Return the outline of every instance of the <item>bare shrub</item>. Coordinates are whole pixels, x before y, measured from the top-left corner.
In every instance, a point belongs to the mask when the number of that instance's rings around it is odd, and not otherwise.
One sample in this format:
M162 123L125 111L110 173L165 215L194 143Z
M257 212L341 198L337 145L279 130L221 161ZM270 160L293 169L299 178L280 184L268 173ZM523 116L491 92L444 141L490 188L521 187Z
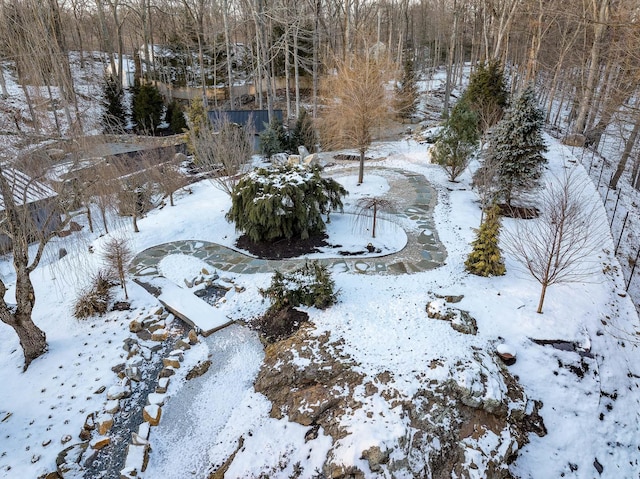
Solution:
M84 319L96 315L102 315L108 311L109 302L112 300L111 288L113 284L112 278L107 271L102 270L95 273L91 280L90 285L81 292L75 302L73 313L74 317L78 319Z
M111 237L105 244L102 253L102 258L109 270L113 272L113 276L118 278L121 288L123 288L125 295L125 299L128 299L128 294L126 286L126 267L133 257L132 251L129 245L129 240L124 238Z

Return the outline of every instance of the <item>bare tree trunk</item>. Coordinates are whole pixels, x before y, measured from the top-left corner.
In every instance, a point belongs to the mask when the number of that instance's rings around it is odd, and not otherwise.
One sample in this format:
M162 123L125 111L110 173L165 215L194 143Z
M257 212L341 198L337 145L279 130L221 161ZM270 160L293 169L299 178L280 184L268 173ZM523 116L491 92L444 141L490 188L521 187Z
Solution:
M619 161L615 172L610 181L609 188L616 189L618 182L626 167L627 162L636 143L640 129L640 110L636 115L634 127L629 137L626 141L624 150Z
M536 311L539 315L543 313L543 309L544 301L546 295L546 291L548 286L546 283L543 283L539 300L538 306Z
M446 80L443 110L442 117L444 118L448 118L449 112L450 97L454 81L453 76L453 65L457 33L458 16L457 5L457 0L454 0L453 24L447 56Z
M285 32L284 49L285 47L285 93L286 103L287 119L291 118L291 106L290 83L290 35L288 27Z
M591 49L587 81L584 90L581 95L576 123L574 129L576 133L584 133L586 122L589 112L592 107L592 103L596 87L601 58L602 40L607 28L607 23L609 16L609 0L592 0L591 5L594 10L593 13L597 15L594 19L593 38Z
M229 100L232 110L235 104L233 92L233 72L231 60L231 43L229 31L228 12L229 5L228 4L228 0L225 0L223 7L223 23L225 42L225 47L227 67L227 71L229 91Z
M313 37L313 115L313 119L317 118L318 110L319 75L319 31L320 16L322 0L315 0L314 24Z
M294 35L294 70L295 92L295 99L296 103L295 108L296 118L300 116L300 77L299 66L298 43L298 35L299 29L296 25L296 29Z
M3 70L1 63L0 66L0 91L2 98L8 98L9 96L4 75L4 68Z
M269 122L272 122L274 113L273 100L273 88L271 62L269 55L266 21L267 16L264 7L264 0L256 0L257 5L257 9L255 13L255 17L256 27L258 31L261 45L261 61L264 73L266 84L266 93L267 107Z
M500 17L497 20L497 28L494 33L495 39L492 59L503 59L506 55L506 51L503 51L503 45L510 32L512 22L521 0L510 0L505 2L501 7L501 11L494 13Z
M122 72L117 69L114 54L114 49L112 43L112 39L109 33L104 12L104 5L103 0L96 0L96 8L100 32L100 44L103 50L107 53L112 75L115 75L119 80L119 86L122 87Z

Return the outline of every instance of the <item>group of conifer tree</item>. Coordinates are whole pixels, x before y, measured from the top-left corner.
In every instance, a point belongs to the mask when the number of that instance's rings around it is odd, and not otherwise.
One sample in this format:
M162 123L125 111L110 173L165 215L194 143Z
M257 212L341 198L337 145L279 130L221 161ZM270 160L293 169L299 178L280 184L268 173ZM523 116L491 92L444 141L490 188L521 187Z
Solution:
M444 168L451 181L455 181L466 169L472 159L476 157L480 164L473 176L473 185L481 199L482 221L465 266L468 272L483 276L503 275L506 271L499 247L500 214L512 208L514 200L538 186L546 160L542 154L547 150L541 134L544 118L542 110L538 107L533 85L526 87L510 103L503 71L498 61L478 65L470 78L469 84L458 102L447 116L431 152L433 160Z

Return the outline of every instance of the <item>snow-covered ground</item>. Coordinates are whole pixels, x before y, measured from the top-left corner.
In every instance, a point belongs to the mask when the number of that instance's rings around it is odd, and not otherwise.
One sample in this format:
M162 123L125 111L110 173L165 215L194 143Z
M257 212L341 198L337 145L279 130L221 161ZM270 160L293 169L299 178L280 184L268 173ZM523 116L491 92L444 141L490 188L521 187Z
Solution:
M308 310L318 335L328 331L332 341L343 340L343 352L356 362L360 373L372 377L384 370L394 371L394 388L408 396L422 386L415 372L426 371L432 358L466 358L474 347L489 349L499 338L517 351L518 362L511 368L530 398L540 400L548 436L533 436L511 468L515 476L536 478L596 476L595 460L605 468L602 477L638 477L640 355L637 342L638 316L629 298L617 294L625 289L609 237L601 246L596 259L601 265L585 283L550 286L543 315L535 314L540 286L517 268L513 258L506 257L507 275L497 278L481 278L465 274L463 265L481 215L465 174L460 183L451 185L440 168L429 164L426 147L405 140L382 145L377 151L376 166L400 168L425 175L439 193L434 218L438 233L449 254L446 266L427 272L400 276L368 275L335 272L334 279L340 292L339 303L326 311ZM118 383L110 368L123 358L122 340L129 335L127 319L158 308L156 300L132 283L129 288L134 312L113 313L79 322L70 315L76 280L97 265L102 238L91 237L96 254L82 247L34 273L37 301L34 320L47 334L50 350L22 373L22 354L12 329L0 324L1 380L5 386L0 394L0 478L36 477L55 468L55 457L66 434L76 438L87 413L102 409L105 395L93 394L100 387ZM297 461L308 476L320 466L331 442L321 434L310 450L304 439L304 429L294 423L269 418L270 403L251 388L263 354L254 333L235 326L230 330L219 333L186 354L187 365L209 355L219 359L215 371L198 383L172 382L163 422L151 435L152 449L148 477L184 477L185 471L203 472L208 464L221 464L234 450L241 435L246 441L228 472L228 477L251 477L270 470L273 477L288 477ZM139 222L141 233L133 235L126 224L114 233L130 236L135 251L176 239L198 239L232 246L237 232L223 217L230 204L228 198L207 181L178 196L177 205L152 212ZM445 324L426 320L425 306L432 292L465 295L460 307L470 312L478 322L478 336L460 336ZM251 318L267 308L256 290L269 283L268 273L233 277L246 291L235 296L235 318ZM556 174L569 167L584 177L586 173L579 164L570 162L570 151L550 139L549 172ZM192 277L202 265L186 255L164 262L165 274L175 280ZM356 450L373 431L355 415L350 422L351 435L342 440L344 451ZM389 419L375 423L375 437L396 438L398 413L382 402L378 407ZM591 358L533 343L530 339L563 340L590 346ZM383 194L387 187L381 175L365 176L365 183L357 188L347 179L342 183L361 194ZM199 428L189 440L176 440L177 421L197 409ZM353 225L336 223L332 234L354 237ZM4 281L12 282L6 257L2 269ZM279 474L273 471L284 456L290 462ZM344 457L365 468L359 457ZM353 242L365 242L365 232ZM583 369L582 375L572 371L571 367ZM328 173L341 174L338 166Z

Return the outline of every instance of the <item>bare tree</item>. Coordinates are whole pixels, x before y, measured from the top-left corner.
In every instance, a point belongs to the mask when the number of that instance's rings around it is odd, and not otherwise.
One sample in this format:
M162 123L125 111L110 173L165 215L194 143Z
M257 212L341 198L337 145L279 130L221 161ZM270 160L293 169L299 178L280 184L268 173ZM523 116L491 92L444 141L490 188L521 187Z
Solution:
M515 227L505 232L504 237L505 250L533 276L542 286L537 313L542 313L545 296L548 286L555 284L584 281L597 268L598 263L592 260L593 253L600 249L607 230L599 205L591 193L587 194L585 188L587 182L576 177L574 172L569 172L554 182L547 185L540 199L540 216L534 220L518 221Z
M187 185L188 181L185 175L180 170L180 164L174 161L164 163L156 168L154 173L155 181L163 195L164 198L168 197L170 206L174 206L174 194L179 190Z
M67 213L61 217L65 206L70 204L66 189L63 185L57 193L43 182L45 171L38 175L33 171L28 175L3 162L0 166L0 197L2 204L0 231L4 236L5 247L9 242L9 249L13 257L13 267L16 276L15 295L15 304L6 303L5 296L7 289L4 280L0 278L0 320L12 328L18 336L25 360L24 371L32 361L46 352L47 348L46 335L32 320L32 314L36 299L35 292L30 276L38 266L43 256L46 246L53 237L70 223L73 216ZM34 195L42 201L37 207L32 201ZM35 248L28 248L33 243Z
M390 65L381 59L377 59L371 54L349 56L347 59L337 61L334 75L327 77L323 88L326 106L320 126L321 140L325 146L332 148L354 148L358 150L360 157L358 184L363 183L365 155L373 140L375 132L393 117L391 98L385 87L387 76L391 71Z
M133 257L133 253L130 247L128 239L124 238L112 237L105 244L102 253L102 259L107 266L118 278L120 285L123 289L125 294L125 299L128 299L128 294L126 286L126 267Z
M214 121L210 123L208 119L203 119L199 126L190 124L189 137L189 143L196 157L197 164L202 171L210 175L220 189L230 195L246 165L249 161L253 153L253 127L250 121L248 125L242 126L231 122L227 115L220 113Z
M376 238L376 225L379 210L387 211L391 211L394 205L391 201L383 198L375 197L365 197L358 200L357 204L358 208L357 215L362 218L365 217L372 216L373 221L372 230L372 237Z

